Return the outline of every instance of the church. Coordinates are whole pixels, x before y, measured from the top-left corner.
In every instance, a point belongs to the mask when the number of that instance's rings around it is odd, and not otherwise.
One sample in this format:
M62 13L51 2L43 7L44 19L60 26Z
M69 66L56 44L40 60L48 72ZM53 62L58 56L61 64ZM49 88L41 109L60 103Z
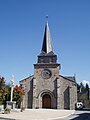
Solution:
M75 104L77 101L77 86L75 76L64 76L60 75L60 71L61 67L59 63L57 63L57 55L54 53L52 43L48 21L46 21L45 28L44 36L43 41L42 48L40 53L38 56L37 62L38 63L34 64L34 75L28 77L20 81L21 86L22 85L25 92L25 95L23 96L22 107L36 109L42 108L53 109L75 109Z

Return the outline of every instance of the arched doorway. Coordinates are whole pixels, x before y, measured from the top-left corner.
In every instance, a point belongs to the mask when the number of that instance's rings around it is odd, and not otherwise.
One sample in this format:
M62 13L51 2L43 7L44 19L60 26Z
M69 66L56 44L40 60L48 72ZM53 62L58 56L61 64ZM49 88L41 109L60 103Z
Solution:
M48 94L44 94L42 98L42 108L51 108L51 96Z

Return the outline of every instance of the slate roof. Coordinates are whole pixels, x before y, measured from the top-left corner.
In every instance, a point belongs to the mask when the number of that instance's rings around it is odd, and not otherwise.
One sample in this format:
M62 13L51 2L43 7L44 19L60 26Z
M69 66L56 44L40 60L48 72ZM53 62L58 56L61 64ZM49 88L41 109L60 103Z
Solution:
M64 77L63 78L73 82L76 82L75 76L64 76L60 75L60 77Z
M52 42L49 28L48 21L46 21L45 29L43 43L41 52L44 52L48 54L49 53L53 51Z

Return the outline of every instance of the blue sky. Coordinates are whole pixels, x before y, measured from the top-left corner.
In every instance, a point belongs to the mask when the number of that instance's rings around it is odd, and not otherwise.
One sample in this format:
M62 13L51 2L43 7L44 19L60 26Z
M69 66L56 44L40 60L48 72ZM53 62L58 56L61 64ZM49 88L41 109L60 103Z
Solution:
M6 82L9 83L12 77L13 73L15 77L15 84L18 84L20 80L24 79L25 78L34 73L34 69L33 64L37 63L37 56L41 51L42 44L44 32L46 18L44 17L47 15L49 16L48 20L53 44L54 52L57 54L58 58L58 63L62 64L61 65L61 67L60 74L63 75L68 76L68 75L72 76L72 75L76 74L76 78L77 82L86 81L90 81L90 0L0 0L0 75L5 77Z

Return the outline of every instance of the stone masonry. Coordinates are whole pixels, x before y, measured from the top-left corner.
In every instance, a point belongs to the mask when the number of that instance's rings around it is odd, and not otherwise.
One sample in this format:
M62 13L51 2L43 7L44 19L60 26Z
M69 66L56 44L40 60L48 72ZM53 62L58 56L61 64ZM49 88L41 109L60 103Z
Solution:
M61 67L60 64L57 63L57 55L55 55L53 51L51 39L50 32L48 24L48 22L46 22L44 37L43 42L41 53L38 55L38 59L36 64L34 64L34 75L30 76L29 77L24 79L20 81L20 83L23 87L25 92L25 94L23 98L22 106L26 108L39 108L64 109L75 109L75 104L77 101L77 86L75 78L75 76L67 76L67 77L60 75L60 71Z

